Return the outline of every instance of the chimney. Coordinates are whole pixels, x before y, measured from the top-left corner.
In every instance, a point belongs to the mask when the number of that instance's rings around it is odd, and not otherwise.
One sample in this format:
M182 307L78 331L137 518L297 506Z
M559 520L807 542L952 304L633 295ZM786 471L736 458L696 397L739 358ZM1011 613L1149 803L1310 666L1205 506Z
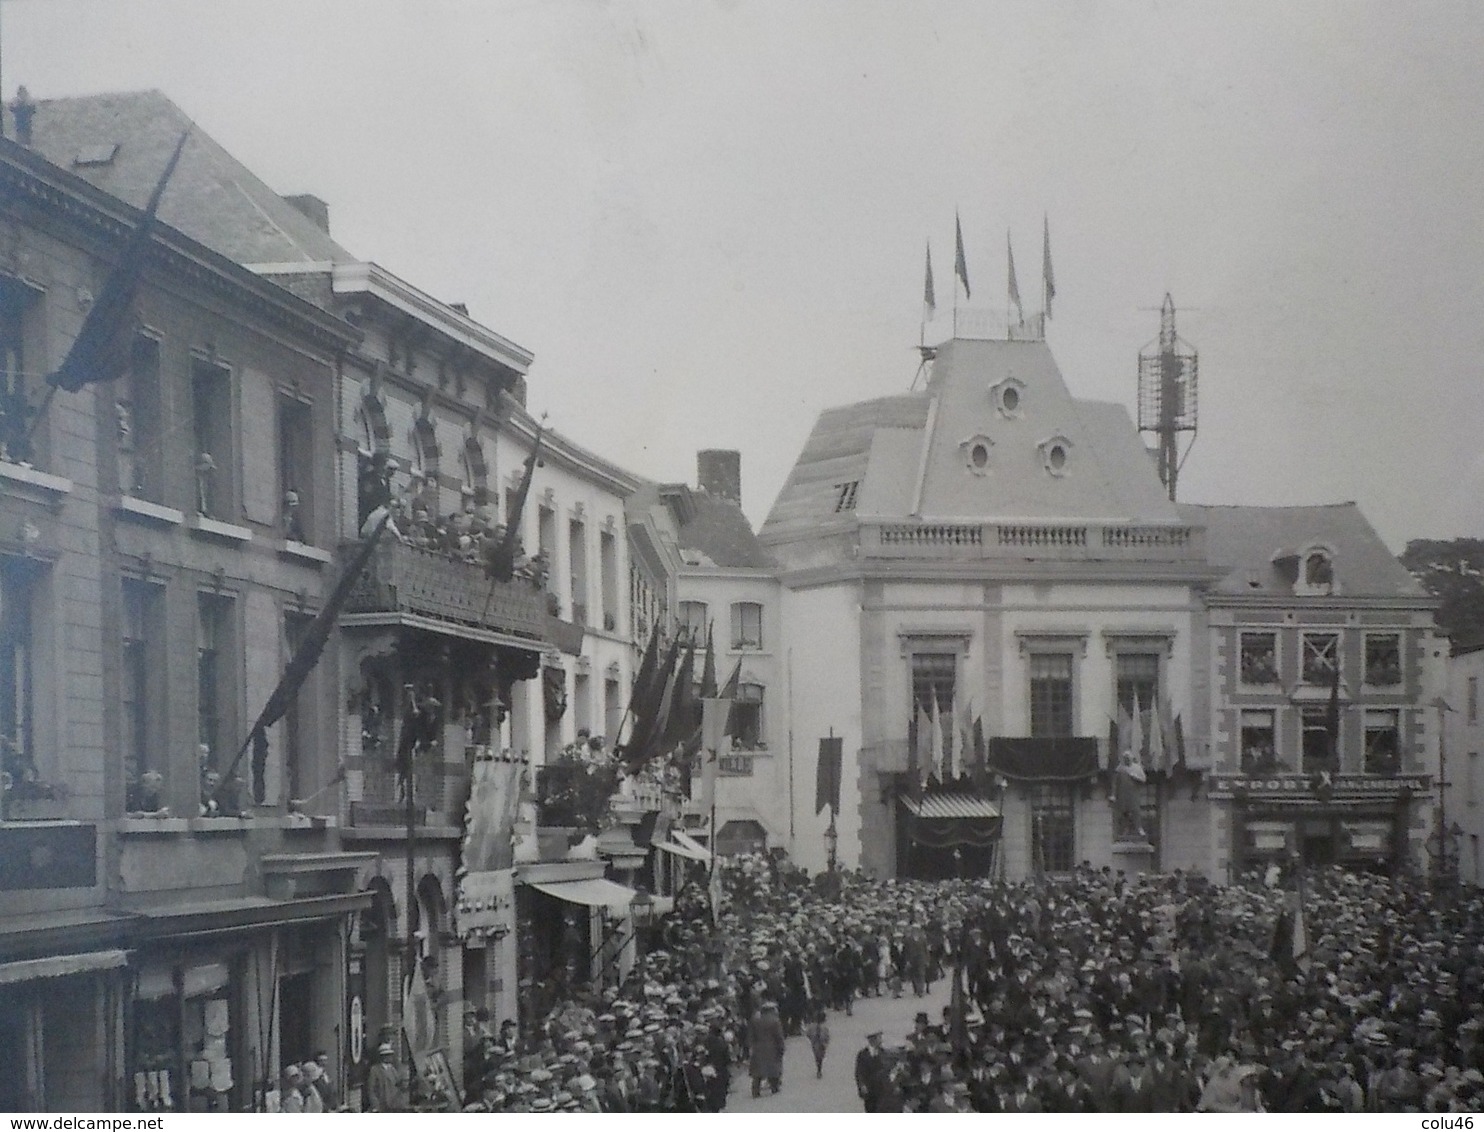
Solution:
M285 197L285 201L291 205L315 224L324 233L329 234L330 229L329 225L328 206L325 201L311 194L299 194Z
M23 85L18 88L16 96L11 106L16 132L16 139L20 144L29 148L32 144L32 127L37 105L31 100L26 87Z
M698 487L714 496L728 500L740 506L741 500L741 485L740 452L736 450L712 450L698 451Z

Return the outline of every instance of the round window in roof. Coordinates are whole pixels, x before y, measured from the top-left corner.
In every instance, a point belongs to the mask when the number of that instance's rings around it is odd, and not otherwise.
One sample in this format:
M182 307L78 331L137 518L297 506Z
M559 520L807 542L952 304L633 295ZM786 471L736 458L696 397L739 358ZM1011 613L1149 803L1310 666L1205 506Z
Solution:
M1045 470L1053 476L1060 477L1067 475L1070 470L1070 457L1072 442L1064 436L1056 435L1044 440L1038 445Z
M979 434L970 437L960 443L960 447L965 463L966 469L974 475L984 476L991 470L993 447L993 441L986 436Z
M1025 384L1012 376L1008 376L990 386L989 390L992 402L998 415L1006 419L1020 419L1023 413Z

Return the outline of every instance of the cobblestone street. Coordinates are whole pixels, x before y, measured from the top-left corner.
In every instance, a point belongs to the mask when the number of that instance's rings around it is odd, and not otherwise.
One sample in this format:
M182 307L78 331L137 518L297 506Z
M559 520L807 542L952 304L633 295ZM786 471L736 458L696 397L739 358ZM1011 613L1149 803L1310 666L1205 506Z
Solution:
M855 1089L853 1069L856 1054L866 1043L866 1034L880 1028L885 1046L899 1045L912 1029L916 1012L926 1010L931 1020L938 1024L949 998L951 976L935 981L932 990L921 998L914 997L908 989L899 1000L888 995L857 1000L852 1016L832 1011L828 1017L831 1039L821 1078L816 1079L809 1042L803 1035L787 1039L782 1090L777 1096L750 1097L751 1083L744 1064L735 1075L727 1112L766 1113L828 1113L864 1111Z

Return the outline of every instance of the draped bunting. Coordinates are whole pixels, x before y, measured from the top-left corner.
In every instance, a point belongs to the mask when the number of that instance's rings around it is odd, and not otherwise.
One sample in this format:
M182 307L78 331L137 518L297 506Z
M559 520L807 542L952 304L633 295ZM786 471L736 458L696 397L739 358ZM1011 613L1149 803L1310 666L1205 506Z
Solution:
M1045 737L1023 738L994 737L989 740L988 759L990 769L1008 779L1020 781L1080 781L1098 773L1098 744L1094 737Z

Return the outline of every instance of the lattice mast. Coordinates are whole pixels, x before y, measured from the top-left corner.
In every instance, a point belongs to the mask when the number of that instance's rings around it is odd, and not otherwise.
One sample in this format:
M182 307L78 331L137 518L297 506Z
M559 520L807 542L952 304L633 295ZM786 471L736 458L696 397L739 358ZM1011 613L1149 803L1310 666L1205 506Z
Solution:
M1175 309L1171 296L1167 292L1161 311L1160 336L1140 350L1138 386L1138 425L1140 433L1154 433L1159 474L1171 501L1176 500L1178 474L1194 443L1197 430L1198 355L1194 348L1176 334Z

